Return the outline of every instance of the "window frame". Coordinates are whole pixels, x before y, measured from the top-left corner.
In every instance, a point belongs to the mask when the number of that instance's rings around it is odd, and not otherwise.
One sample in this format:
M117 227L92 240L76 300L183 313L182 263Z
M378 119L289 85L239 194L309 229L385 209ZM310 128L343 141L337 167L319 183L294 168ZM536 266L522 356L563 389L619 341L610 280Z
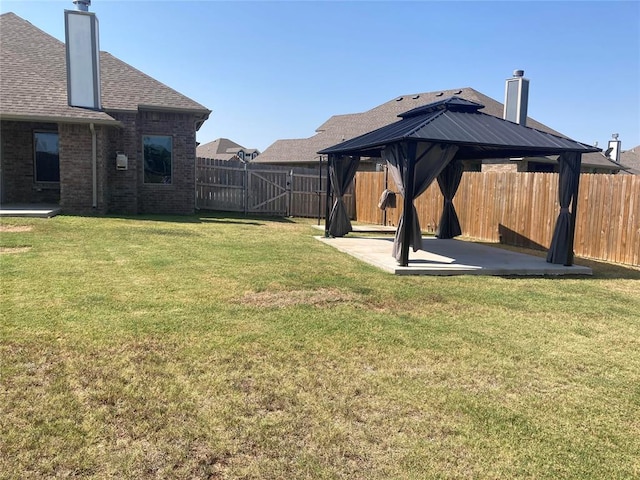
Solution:
M142 155L143 185L170 186L174 184L174 155L173 151L174 141L173 135L145 133L141 135ZM147 173L145 151L145 139L151 137L157 137L170 140L170 182L155 182L147 180Z
M34 130L32 135L33 145L33 183L40 185L60 185L60 135L58 131L41 129L39 130ZM38 177L38 162L37 135L41 134L57 135L57 157L58 180L40 180Z

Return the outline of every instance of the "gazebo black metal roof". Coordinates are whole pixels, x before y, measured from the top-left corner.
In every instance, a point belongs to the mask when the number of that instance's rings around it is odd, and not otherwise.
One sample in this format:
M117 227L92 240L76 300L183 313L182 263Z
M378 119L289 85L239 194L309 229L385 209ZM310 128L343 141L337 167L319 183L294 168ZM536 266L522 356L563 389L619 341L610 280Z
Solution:
M323 154L369 156L378 157L385 146L392 143L410 140L454 144L460 146L456 157L462 159L475 159L502 158L533 155L557 155L569 151L583 153L600 151L600 149L571 140L517 124L479 111L483 105L457 97L452 97L408 111L400 115L401 120L360 136L317 152Z
M483 105L457 97L452 97L399 114L401 120L318 152L327 155L330 181L327 188L327 213L325 235L342 236L352 229L342 200L343 193L355 174L360 157L384 157L393 169L394 179L404 198L404 209L394 245L394 254L401 265L408 265L408 249L411 244L415 250L421 247L420 231L413 201L436 177L445 197L444 211L440 224L445 226L447 232L440 238L451 238L460 234L460 228L452 201L463 173L460 160L557 155L560 166L560 212L547 258L549 262L571 265L573 261L573 244L581 155L590 152L599 152L598 148L524 126L481 112ZM333 209L329 215L330 196L332 188L337 197Z

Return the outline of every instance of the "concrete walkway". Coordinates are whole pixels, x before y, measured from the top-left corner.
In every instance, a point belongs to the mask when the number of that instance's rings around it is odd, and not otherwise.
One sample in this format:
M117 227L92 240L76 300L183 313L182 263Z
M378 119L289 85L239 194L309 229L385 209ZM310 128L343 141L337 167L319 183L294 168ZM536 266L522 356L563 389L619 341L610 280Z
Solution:
M53 204L2 204L0 207L0 217L30 217L49 218L57 215L61 212L61 208L57 205Z
M340 238L326 238L322 236L315 237L320 241L350 255L388 272L398 275L496 275L501 276L520 275L524 276L561 275L592 275L591 268L576 265L569 267L547 263L544 258L515 252L495 247L459 240L442 240L432 237L423 237L424 250L416 252L410 250L408 267L399 266L392 256L393 238L387 237L358 237L350 235Z

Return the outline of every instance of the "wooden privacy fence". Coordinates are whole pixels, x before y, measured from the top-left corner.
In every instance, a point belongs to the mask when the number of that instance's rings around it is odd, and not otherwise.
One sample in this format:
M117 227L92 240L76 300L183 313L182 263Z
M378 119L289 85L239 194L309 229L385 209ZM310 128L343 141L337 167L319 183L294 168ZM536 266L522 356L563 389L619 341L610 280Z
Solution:
M318 217L325 218L326 182L326 169L309 168L273 166L204 158L196 158L196 206L201 209L241 212L248 214L262 214L278 216ZM355 197L352 186L345 196L347 211L351 218L355 218Z
M475 239L533 248L548 249L559 210L558 193L558 175L550 173L481 172L465 172L454 201L464 235ZM576 256L640 266L640 176L624 175L581 174L574 246ZM377 206L381 194L385 188L385 178L391 191L397 189L390 176L386 177L386 172L358 172L356 179L357 221L378 224L397 225L402 211L402 197L398 196L395 206L382 211ZM415 202L422 229L435 234L443 207L443 199L436 181Z

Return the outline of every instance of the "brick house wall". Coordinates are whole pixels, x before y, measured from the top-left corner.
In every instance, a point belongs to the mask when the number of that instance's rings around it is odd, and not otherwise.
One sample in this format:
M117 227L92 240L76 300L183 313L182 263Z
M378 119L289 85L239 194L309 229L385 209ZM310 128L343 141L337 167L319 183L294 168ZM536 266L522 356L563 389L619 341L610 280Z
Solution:
M34 158L35 154L34 137L34 132L44 131L49 132L58 132L58 126L54 123L43 123L8 121L2 120L0 124L0 152L2 175L2 201L6 203L58 203L60 196L60 188L58 184L44 183L34 183Z
M139 201L138 206L140 213L192 214L195 210L195 159L196 155L195 126L195 117L189 114L168 112L141 111L138 117L139 138L138 143L138 155L140 159L138 170ZM172 181L170 185L144 183L142 135L165 135L172 136Z
M93 208L93 158L92 133L88 124L70 124L60 123L59 128L60 162L60 205L65 213L81 214L106 213L107 209L106 197L105 158L108 127L98 125L94 126L96 134L97 194L97 206Z
M139 164L138 160L141 140L137 126L137 113L109 113L114 118L122 123L122 128L112 128L110 131L106 165L108 187L108 211L113 213L138 214L138 176ZM128 166L126 170L116 170L116 156L118 152L126 154L128 158Z
M183 113L148 111L140 111L136 114L132 112L108 112L112 117L121 122L122 127L110 130L106 177L108 182L108 211L114 213L136 214L141 213L164 214L192 214L195 210L195 168L196 146L195 115ZM144 183L143 135L159 135L172 137L172 181L170 185ZM128 157L128 170L116 170L116 155L119 151Z
M3 184L2 194L4 202L25 203L59 202L65 214L98 214L111 213L132 214L143 213L166 214L193 214L195 210L195 159L196 155L195 128L196 116L188 113L140 111L136 112L107 112L121 123L121 127L94 125L96 136L97 180L97 207L93 207L92 135L89 124L11 122L3 120L1 149ZM142 135L160 135L172 137L172 169L171 184L144 184L143 146ZM34 131L48 131L57 132L59 136L60 184L34 184ZM128 160L128 170L116 170L116 152L126 153Z

